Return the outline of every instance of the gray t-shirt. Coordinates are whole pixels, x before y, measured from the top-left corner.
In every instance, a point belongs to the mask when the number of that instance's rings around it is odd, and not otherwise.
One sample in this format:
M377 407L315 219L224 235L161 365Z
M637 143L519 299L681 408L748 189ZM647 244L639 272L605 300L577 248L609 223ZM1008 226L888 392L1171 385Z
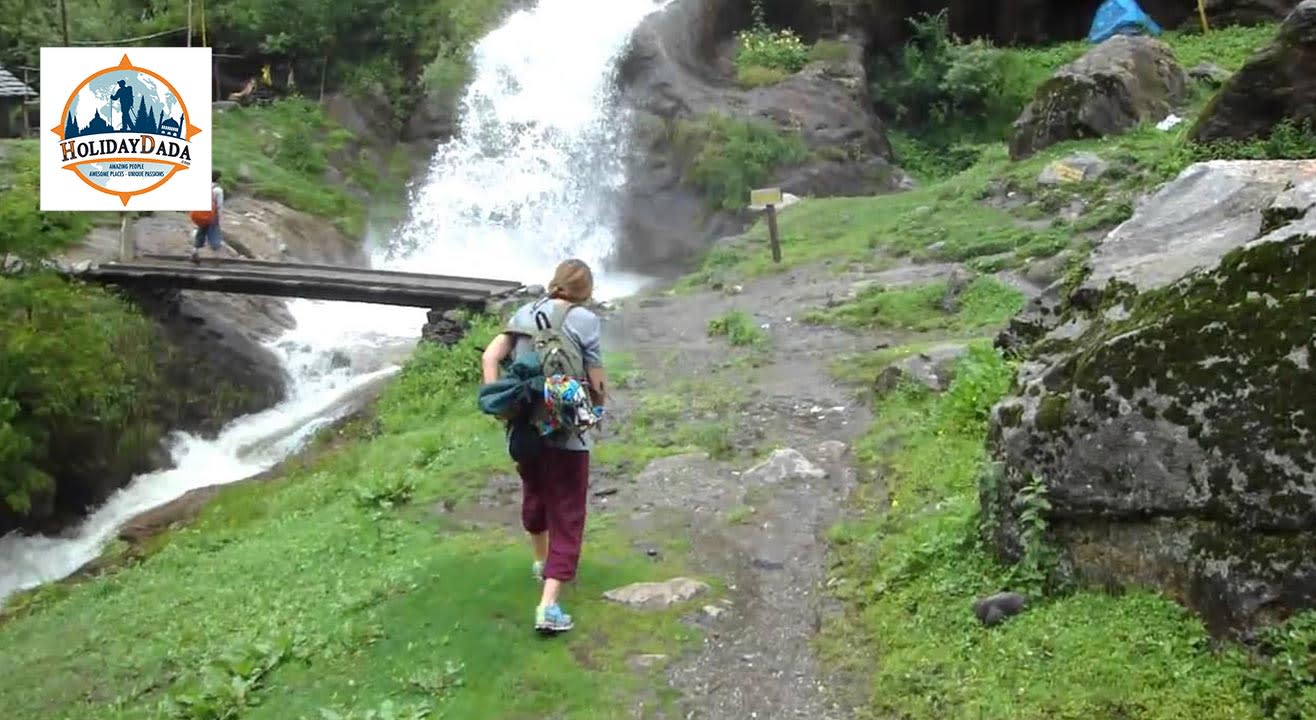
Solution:
M602 367L601 332L601 321L595 313L586 307L578 306L570 311L563 322L563 333L579 347L586 370ZM512 358L533 349L531 334L537 330L534 317L537 309L542 309L551 316L553 309L552 305L565 304L562 300L539 299L525 304L514 313L507 326L509 331L522 333L516 335ZM549 445L569 450L589 451L594 443L588 432L581 436L565 433L560 436L546 439Z

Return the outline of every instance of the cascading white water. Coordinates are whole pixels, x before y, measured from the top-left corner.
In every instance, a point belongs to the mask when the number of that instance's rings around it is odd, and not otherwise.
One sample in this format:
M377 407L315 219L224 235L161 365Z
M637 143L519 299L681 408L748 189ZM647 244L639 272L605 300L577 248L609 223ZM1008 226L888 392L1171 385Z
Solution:
M612 96L615 63L639 21L668 0L541 0L536 7L518 12L474 47L474 76L464 95L459 135L438 149L425 181L413 193L410 219L374 260L375 267L543 283L559 260L577 256L595 266L599 298L631 293L643 280L605 271L615 238L617 198L623 182L622 115ZM271 409L232 421L213 441L177 433L171 449L175 468L138 476L75 528L58 537L10 535L0 539L0 603L15 592L68 576L97 556L126 520L198 488L235 482L262 472L298 450L312 434L350 410L352 397L398 371L393 362L340 363L335 356L368 350L377 357L413 344L425 319L423 310L298 300L289 305L298 327L270 344L291 376L289 398Z
M641 19L666 3L655 0L541 0L535 9L517 13L474 48L475 75L463 98L459 139L438 149L424 184L414 193L410 221L393 240L383 265L444 274L472 275L543 284L558 261L575 256L597 268L605 266L613 250L620 194L624 180L624 110L614 101L615 62ZM597 278L600 296L628 294L643 280L607 271Z

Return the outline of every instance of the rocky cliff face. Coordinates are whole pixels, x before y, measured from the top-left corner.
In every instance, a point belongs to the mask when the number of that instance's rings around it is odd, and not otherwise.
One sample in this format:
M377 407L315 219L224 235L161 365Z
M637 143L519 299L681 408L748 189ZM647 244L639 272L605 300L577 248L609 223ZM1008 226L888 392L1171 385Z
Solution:
M871 194L906 187L906 177L890 163L891 150L881 123L872 109L865 66L867 36L841 30L836 40L843 49L833 60L815 62L778 83L744 90L733 79L734 31L749 25L748 4L727 0L678 0L647 19L636 32L619 72L625 102L635 111L619 259L630 266L646 270L685 264L714 237L741 230L747 218L743 214L712 208L687 179L691 157L677 140L679 122L696 121L713 113L737 119L766 121L782 131L799 133L809 153L803 161L777 168L763 185L773 185L795 195ZM796 9L795 25L818 26L820 16Z
M1255 56L1228 81L1203 112L1192 131L1192 137L1199 142L1223 139L1245 139L1268 135L1277 124L1284 121L1307 122L1316 127L1316 0L1304 0L1287 18L1274 41Z
M1063 567L1088 584L1156 586L1198 611L1217 634L1239 633L1316 604L1316 408L1310 388L1316 380L1316 301L1309 285L1316 263L1316 161L1216 162L1194 165L1158 193L1096 249L1082 282L1055 286L1014 330L1013 340L1024 356L1016 393L994 409L990 444L1001 469L982 486L983 509L1002 555L1013 560L1024 553L1019 492L1032 481L1042 483L1052 508L1047 516L1053 541L1064 551Z

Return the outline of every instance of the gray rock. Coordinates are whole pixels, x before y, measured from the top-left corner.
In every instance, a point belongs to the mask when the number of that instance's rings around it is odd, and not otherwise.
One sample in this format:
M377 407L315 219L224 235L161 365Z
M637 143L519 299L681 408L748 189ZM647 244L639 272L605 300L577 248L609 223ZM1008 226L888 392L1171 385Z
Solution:
M975 615L982 624L989 627L998 624L1004 620L1021 612L1027 607L1027 598L1022 594L1011 592L1003 592L973 602L972 609Z
M702 192L688 182L688 169L698 150L698 132L691 133L689 124L716 112L739 120L756 119L776 128L798 131L809 152L802 161L773 168L761 186L777 186L793 196L861 195L898 189L907 175L891 163L892 150L868 93L866 31L835 38L847 51L834 62L812 64L777 83L757 88L739 88L732 80L733 68L714 61L728 32L727 19L744 13L740 0L674 0L641 22L618 69L623 103L632 110L626 189L619 199L622 225L619 255L631 269L644 271L681 266L687 257L708 247L716 237L739 234L753 215L744 211L710 208Z
M1188 76L1195 81L1213 87L1220 87L1232 76L1229 71L1214 63L1205 61L1188 70Z
M1199 142L1227 139L1240 140L1268 135L1276 125L1285 120L1316 122L1316 88L1311 67L1313 54L1316 50L1316 0L1304 0L1295 8L1282 25L1275 40L1256 54L1230 78L1202 112L1190 133L1191 138Z
M1187 78L1168 45L1151 37L1115 36L1088 51L1084 56L1060 69L1037 90L1032 101L1014 125L1010 141L1010 158L1026 158L1047 147L1066 140L1108 136L1120 134L1143 122L1159 120L1167 114L1173 105L1185 97Z
M1049 164L1042 170L1037 179L1040 184L1047 185L1055 185L1068 182L1085 182L1098 179L1109 170L1110 164L1094 153L1086 152L1080 152Z
M1300 183L1280 194L1263 213L1263 229L1267 231L1273 230L1283 225L1307 216L1316 205L1316 177Z
M1289 184L1316 175L1316 163L1308 161L1214 161L1192 165L1154 194L1132 218L1110 232L1090 257L1091 272L1078 291L1097 294L1113 281L1130 285L1139 290L1162 286L1194 270L1213 266L1224 254L1256 238L1263 228L1263 213Z
M849 452L849 447L846 443L836 440L828 440L821 443L817 450L817 456L825 462L832 463L837 463L843 460Z
M216 114L223 113L236 108L240 105L235 101L214 101L212 104L212 112Z
M607 591L603 594L604 599L637 609L661 609L690 600L709 591L710 587L706 583L686 577L680 577L662 582L641 582Z
M1052 311L1040 338L1025 346L1015 392L993 408L988 445L1001 470L979 484L984 517L995 518L993 540L1001 556L1011 561L1021 555L1019 494L1031 481L1042 481L1047 496L1053 539L1063 553L1061 567L1082 581L1102 586L1152 586L1196 609L1215 635L1234 635L1316 605L1316 450L1316 408L1305 389L1316 383L1316 301L1308 280L1316 271L1316 213L1263 229L1262 211L1316 176L1316 161L1197 164L1143 205L1129 222L1112 233L1092 257L1092 273L1071 296L1069 309Z
M759 482L769 484L806 480L820 480L827 477L827 471L814 464L798 451L793 449L778 449L773 451L767 460L745 472L744 478L746 482Z
M953 379L955 363L967 352L967 346L961 343L946 343L931 347L918 353L892 363L879 372L873 387L875 394L880 397L894 391L906 382L912 381L923 385L929 389L938 392L946 390Z

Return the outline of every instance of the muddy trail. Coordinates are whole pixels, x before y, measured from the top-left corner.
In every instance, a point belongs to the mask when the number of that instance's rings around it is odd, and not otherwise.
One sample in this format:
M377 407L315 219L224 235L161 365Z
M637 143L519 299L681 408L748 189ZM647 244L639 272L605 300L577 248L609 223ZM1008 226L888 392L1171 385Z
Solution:
M904 265L878 273L840 273L825 267L797 268L727 289L672 292L659 288L628 299L605 317L605 350L628 358L627 372L617 377L600 443L637 443L682 426L711 423L725 435L714 444L720 451L670 455L639 466L595 464L591 474L591 514L607 513L623 523L637 553L654 552L671 536L688 539L690 574L720 581L726 592L717 600L692 601L683 621L702 629L703 646L666 662L662 678L678 694L675 713L653 715L658 691L636 700L636 717L732 720L751 718L849 719L863 698L863 680L829 676L815 657L814 638L834 607L826 590L827 530L839 519L858 477L850 447L872 420L862 390L834 379L828 367L850 355L937 337L892 331L852 332L805 321L810 312L838 304L873 282L892 287L941 280L963 268L953 265ZM514 528L520 485L511 475L493 478L476 507L459 510L465 520ZM736 311L749 315L762 336L752 347L735 347L723 336L709 336L709 322ZM655 425L646 404L662 396L678 411Z

